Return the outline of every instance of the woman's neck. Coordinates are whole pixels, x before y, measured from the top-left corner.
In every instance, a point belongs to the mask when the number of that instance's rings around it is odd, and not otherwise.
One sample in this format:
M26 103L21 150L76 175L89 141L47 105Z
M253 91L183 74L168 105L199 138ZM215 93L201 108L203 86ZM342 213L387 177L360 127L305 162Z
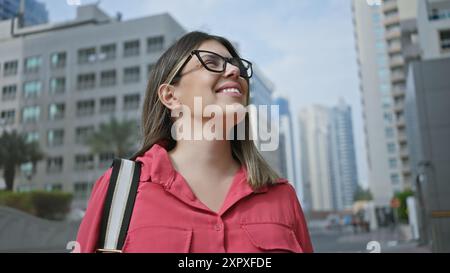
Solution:
M176 166L184 169L187 167L198 170L198 168L212 170L220 174L225 174L230 172L230 169L234 171L239 165L232 155L231 142L228 140L178 140L175 148L170 151L169 154Z

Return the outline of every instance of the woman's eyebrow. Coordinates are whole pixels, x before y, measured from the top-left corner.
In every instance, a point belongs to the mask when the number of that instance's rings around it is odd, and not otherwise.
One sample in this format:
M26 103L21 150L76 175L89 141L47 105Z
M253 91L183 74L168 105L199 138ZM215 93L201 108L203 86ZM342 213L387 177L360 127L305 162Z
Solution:
M230 54L228 53L223 53L210 50L212 51L209 51L217 54L225 58L228 58L229 59L234 57L230 55L231 56L227 56Z

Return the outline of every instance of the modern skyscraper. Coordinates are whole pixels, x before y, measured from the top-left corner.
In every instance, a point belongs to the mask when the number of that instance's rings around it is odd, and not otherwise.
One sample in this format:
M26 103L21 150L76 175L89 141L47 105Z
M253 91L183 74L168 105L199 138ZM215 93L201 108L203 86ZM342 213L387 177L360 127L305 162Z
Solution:
M352 207L354 199L354 194L357 188L358 182L358 176L353 133L352 112L350 107L342 99L337 106L330 108L316 105L305 108L300 113L301 158L303 190L303 196L305 205L307 209L317 211L344 210Z
M267 106L266 111L258 111L250 113L251 125L251 129L256 140L256 145L260 151L261 154L266 160L271 167L279 173L282 174L282 168L280 160L279 148L272 150L267 150L261 149L263 143L268 143L263 138L260 133L261 125L264 123L267 129L279 131L279 125L274 118L278 118L278 116L271 116L271 105L275 105L272 97L275 89L274 85L263 73L258 67L257 65L253 65L254 74L250 80L250 103L258 109L263 109L259 106Z
M394 0L374 1L352 0L352 5L359 70L360 84L369 172L369 187L374 197L375 205L379 207L389 206L391 199L396 191L411 187L412 179L404 112L404 106L407 64L411 60L418 58L419 52L416 47L417 35L415 24L417 9L417 0Z
M281 171L282 175L290 181L296 189L300 198L301 184L298 178L295 165L298 164L297 160L295 159L296 147L295 148L294 130L291 113L289 107L289 103L287 99L279 97L274 100L274 104L279 105L280 125L280 145L279 150Z
M35 0L0 0L0 20L5 20L10 19L18 15L20 9L21 1L24 1L24 16L23 18L24 26L28 26L47 23L48 21L48 12L46 9L45 4L39 2Z
M440 59L450 57L450 1L448 0L425 0L423 1L419 1L418 10L417 26L419 37L419 42L421 50L421 55L423 60Z
M338 210L348 209L352 207L354 200L354 195L357 189L358 183L358 176L353 132L352 111L350 106L348 105L341 99L337 106L333 107L331 111L330 123L331 121L330 139L331 143L330 147L331 155L331 180L333 196L333 207Z
M330 156L330 143L329 139L330 135L330 110L324 106L313 105L305 108L301 110L299 118L300 122L302 178L303 188L303 205L305 210L320 211L329 211L334 209L333 204L333 197L331 181Z

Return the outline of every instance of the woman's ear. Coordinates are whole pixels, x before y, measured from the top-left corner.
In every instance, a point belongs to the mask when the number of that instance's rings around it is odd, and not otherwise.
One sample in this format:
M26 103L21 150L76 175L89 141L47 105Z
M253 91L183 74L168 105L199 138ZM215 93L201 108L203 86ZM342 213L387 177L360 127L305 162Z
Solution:
M173 110L181 104L177 97L176 96L175 92L175 88L173 85L167 84L161 84L158 89L158 96L160 100L168 109Z

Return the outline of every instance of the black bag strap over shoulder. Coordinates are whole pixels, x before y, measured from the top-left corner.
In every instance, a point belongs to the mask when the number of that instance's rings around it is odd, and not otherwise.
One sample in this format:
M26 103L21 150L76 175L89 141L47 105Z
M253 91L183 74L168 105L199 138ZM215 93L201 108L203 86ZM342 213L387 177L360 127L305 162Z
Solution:
M106 253L121 253L125 241L133 210L138 188L141 169L141 163L125 159L114 159L112 166L112 172L104 205L97 252Z

